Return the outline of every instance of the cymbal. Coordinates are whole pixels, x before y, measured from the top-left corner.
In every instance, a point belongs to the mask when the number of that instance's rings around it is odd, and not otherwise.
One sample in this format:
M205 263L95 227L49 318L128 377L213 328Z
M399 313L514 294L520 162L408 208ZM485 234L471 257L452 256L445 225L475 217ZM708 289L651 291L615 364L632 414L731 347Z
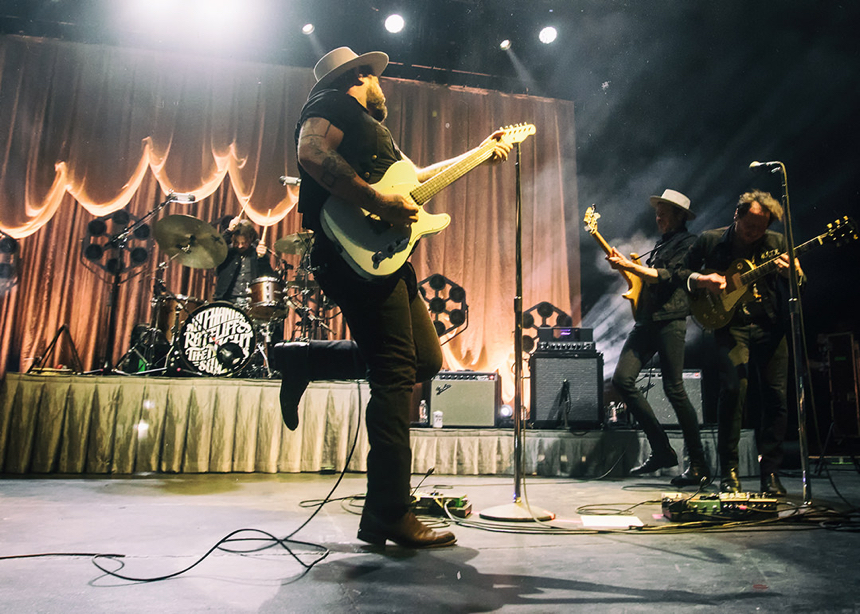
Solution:
M186 267L203 269L213 268L225 260L228 251L226 243L221 235L214 227L199 219L191 216L178 214L168 216L157 221L153 226L153 234L160 248L170 257Z
M314 232L308 231L289 235L277 240L274 244L275 251L282 254L290 254L301 255L310 245L311 240Z

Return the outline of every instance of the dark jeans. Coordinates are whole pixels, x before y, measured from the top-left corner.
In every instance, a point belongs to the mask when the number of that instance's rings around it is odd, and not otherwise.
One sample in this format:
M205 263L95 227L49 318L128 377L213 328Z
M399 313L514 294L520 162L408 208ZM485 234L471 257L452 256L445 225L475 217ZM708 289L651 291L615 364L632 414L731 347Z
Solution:
M440 370L442 362L441 346L424 302L418 292L414 272L409 264L392 277L380 282L370 282L359 279L331 249L315 247L312 259L316 269L315 276L325 294L340 307L361 355L367 365L371 394L366 410L366 422L370 448L367 459L367 493L365 506L383 518L395 520L407 512L410 500L411 454L409 437L411 393L416 382L429 380Z
M658 454L670 451L670 443L646 398L636 384L640 371L655 353L659 354L664 391L677 416L691 462L706 463L699 431L697 414L686 393L683 381L683 370L686 321L682 319L657 322L637 323L625 341L612 381L628 408L643 430L653 451Z
M715 332L718 354L720 380L718 448L722 470L739 467L738 447L751 368L757 369L761 386L760 422L756 429L756 441L760 458L761 475L777 472L783 457L783 446L787 425L787 401L786 397L788 365L788 347L784 330L766 321L762 323L743 324L737 316L730 325Z

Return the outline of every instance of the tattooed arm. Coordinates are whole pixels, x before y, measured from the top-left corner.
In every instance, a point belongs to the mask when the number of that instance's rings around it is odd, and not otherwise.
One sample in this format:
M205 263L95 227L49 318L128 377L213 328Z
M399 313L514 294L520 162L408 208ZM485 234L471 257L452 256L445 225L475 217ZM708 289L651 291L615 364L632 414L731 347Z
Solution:
M323 118L311 117L303 123L300 131L298 145L298 161L302 168L324 188L338 198L361 207L387 221L397 225L407 225L417 221L418 205L397 194L383 195L362 179L337 151L344 135L342 131Z

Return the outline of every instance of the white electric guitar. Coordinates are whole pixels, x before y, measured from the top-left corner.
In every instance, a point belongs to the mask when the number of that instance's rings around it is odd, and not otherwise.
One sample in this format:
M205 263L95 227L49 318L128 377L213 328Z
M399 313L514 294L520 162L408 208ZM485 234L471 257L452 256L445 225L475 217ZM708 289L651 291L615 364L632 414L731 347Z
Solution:
M411 254L417 241L423 236L437 234L447 227L452 219L448 214L430 214L423 206L438 192L493 156L495 141L488 141L423 183L418 181L416 169L409 160L400 160L390 166L380 181L371 186L383 194L398 194L411 199L419 208L417 222L405 227L395 227L357 206L332 196L324 203L320 218L324 233L339 247L340 254L356 273L368 279L385 277L394 273L404 264ZM518 143L536 132L534 125L522 124L504 128L500 140L510 144Z

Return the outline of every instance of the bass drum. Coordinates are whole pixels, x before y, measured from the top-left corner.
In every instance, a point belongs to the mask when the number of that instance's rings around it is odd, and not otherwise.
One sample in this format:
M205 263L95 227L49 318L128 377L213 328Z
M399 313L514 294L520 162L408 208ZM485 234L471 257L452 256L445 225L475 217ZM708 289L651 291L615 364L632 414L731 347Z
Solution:
M195 310L184 322L179 340L178 348L181 358L189 368L205 375L220 376L230 376L241 372L249 363L255 348L255 333L252 322L245 313L227 302L214 302Z

